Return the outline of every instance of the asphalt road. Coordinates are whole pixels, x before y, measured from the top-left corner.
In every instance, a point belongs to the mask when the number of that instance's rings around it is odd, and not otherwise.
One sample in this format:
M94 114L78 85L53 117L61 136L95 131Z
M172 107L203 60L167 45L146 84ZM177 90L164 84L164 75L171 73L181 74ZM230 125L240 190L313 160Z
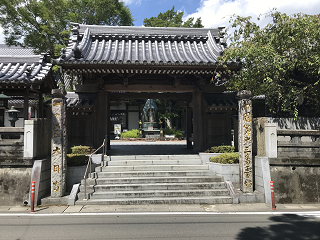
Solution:
M221 240L232 239L249 240L256 239L277 239L281 240L290 239L320 239L320 218L306 217L296 215L244 214L200 215L186 214L178 215L174 214L168 215L151 215L147 214L135 215L117 215L16 215L0 216L0 239L18 239L20 240L31 239L127 239L151 240L158 239L194 239L198 240L205 239L217 239Z

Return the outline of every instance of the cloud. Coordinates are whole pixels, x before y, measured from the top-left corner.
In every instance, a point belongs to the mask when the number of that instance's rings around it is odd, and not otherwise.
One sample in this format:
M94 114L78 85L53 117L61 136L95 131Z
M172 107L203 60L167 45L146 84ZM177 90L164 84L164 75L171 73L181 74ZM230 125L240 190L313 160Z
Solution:
M297 0L236 0L201 0L200 7L193 13L185 16L184 19L185 20L190 17L194 17L195 19L201 17L202 23L206 28L224 26L228 26L229 17L234 14L244 16L252 16L252 20L256 20L258 15L270 12L274 8L283 13L291 14L300 12L313 15L314 14L318 14L320 7L320 0L303 0L305 1Z
M140 5L142 0L120 0L120 2L124 2L124 4L128 6L128 5L133 4Z

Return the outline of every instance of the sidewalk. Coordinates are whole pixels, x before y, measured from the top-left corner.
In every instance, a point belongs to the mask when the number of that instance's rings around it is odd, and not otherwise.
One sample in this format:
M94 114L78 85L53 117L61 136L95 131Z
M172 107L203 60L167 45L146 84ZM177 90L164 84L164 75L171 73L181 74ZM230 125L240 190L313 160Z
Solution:
M262 203L253 203L247 204L224 204L210 205L202 204L204 205L197 204L189 205L185 204L169 205L165 204L143 205L86 205L64 206L41 206L35 207L35 213L30 213L30 207L26 206L0 206L0 214L24 214L28 213L32 214L59 214L82 213L144 213L171 212L171 213L178 212L191 213L200 212L198 213L207 212L218 213L247 212L270 212L274 213L281 212L313 212L317 211L320 215L320 204L276 204L276 210L272 210L271 205Z

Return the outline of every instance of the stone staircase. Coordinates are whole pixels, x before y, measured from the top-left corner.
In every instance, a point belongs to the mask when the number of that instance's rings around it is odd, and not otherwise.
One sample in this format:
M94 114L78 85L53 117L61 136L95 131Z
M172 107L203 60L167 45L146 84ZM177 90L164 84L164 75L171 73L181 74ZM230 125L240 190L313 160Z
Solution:
M230 195L225 182L222 181L221 177L215 176L213 171L210 171L207 165L203 165L199 155L136 155L134 156L106 156L102 167L96 167L91 179L87 179L87 200L82 200L85 198L84 191L84 181L82 181L76 204L123 204L127 205L134 204L204 204L233 203L233 199Z

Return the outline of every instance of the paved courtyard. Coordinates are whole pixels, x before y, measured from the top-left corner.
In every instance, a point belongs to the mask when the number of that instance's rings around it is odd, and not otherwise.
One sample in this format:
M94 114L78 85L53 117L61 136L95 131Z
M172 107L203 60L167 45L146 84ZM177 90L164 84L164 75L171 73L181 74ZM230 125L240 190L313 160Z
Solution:
M172 155L189 154L193 154L198 153L191 149L187 149L186 141L146 141L131 141L111 140L111 150L108 150L107 154L112 156L121 155Z

